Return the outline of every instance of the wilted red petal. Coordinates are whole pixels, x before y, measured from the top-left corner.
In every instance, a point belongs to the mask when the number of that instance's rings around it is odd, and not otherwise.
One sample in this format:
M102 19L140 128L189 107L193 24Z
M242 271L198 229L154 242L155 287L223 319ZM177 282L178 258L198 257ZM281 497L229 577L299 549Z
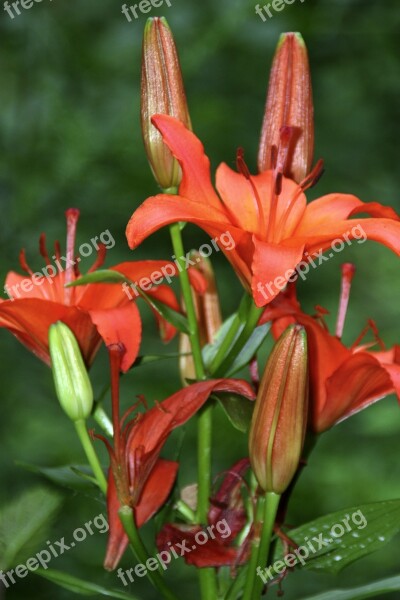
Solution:
M138 503L135 508L136 525L140 527L148 521L165 503L171 491L174 484L179 466L177 462L159 459L152 470L144 486Z
M107 498L107 504L109 528L106 555L104 562L104 568L111 571L111 570L115 569L123 555L129 542L119 517L118 512L120 505L118 498L115 482L111 468L110 468L108 477Z

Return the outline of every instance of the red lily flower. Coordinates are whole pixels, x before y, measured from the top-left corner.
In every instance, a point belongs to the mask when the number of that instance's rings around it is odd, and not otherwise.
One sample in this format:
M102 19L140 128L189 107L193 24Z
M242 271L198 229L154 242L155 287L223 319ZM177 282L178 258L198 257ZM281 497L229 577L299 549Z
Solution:
M282 127L280 149L275 153L274 168L254 176L250 174L244 162L242 154L238 155L239 174L222 163L216 173L216 187L220 196L213 189L210 177L209 160L205 155L201 141L181 123L169 115L156 115L152 120L181 166L183 174L178 195L161 194L147 199L132 215L126 230L127 239L131 248L138 246L146 237L163 226L178 221L195 223L215 238L228 231L236 246L229 250L219 244L246 288L250 290L257 306L263 306L275 297L293 274L297 264L328 249L333 241L345 235L352 239L356 238L355 225L361 226L367 237L384 244L400 255L400 219L393 210L376 203L366 204L354 196L346 194L330 194L307 204L304 191L316 182L321 172L321 162L300 185L283 175L293 133L290 127ZM373 216L355 221L349 218L360 213L367 213ZM272 284L267 294L264 288Z
M103 438L109 450L111 463L107 496L107 501L110 530L107 551L104 566L111 571L116 567L126 548L128 541L118 515L118 509L124 505L130 506L134 509L136 526L139 527L149 520L165 502L173 486L178 467L178 463L158 458L162 448L172 430L187 422L204 404L212 392L233 392L254 399L254 393L250 385L245 381L230 379L220 379L195 383L177 392L145 413L138 413L133 420L124 425L125 417L119 420L119 371L124 349L121 345L113 345L109 347L111 367L112 398L114 433L114 448ZM135 409L136 405L127 412Z
M330 334L323 320L323 316L328 311L317 306L317 314L313 316L305 314L298 303L294 284L290 284L285 293L280 294L265 310L259 323L274 320L273 332L277 338L290 323L299 323L306 328L310 357L309 363L310 377L311 426L315 432L322 432L391 393L396 393L400 402L400 345L385 351L373 321L369 321L367 326L349 349L341 342L352 278L355 271L353 264L344 264L342 268L342 286L336 330L336 335ZM373 331L375 338L373 343L359 344L369 329ZM381 351L375 352L369 349L377 343L381 344Z
M165 524L157 537L157 546L159 550L169 551L176 544L185 541L187 546L191 550L183 555L186 563L200 568L207 567L236 566L247 561L249 554L248 535L241 546L233 546L237 537L246 525L247 517L242 495L243 478L250 465L249 459L241 459L226 474L216 495L210 499L210 507L208 515L208 527L204 528L199 525ZM199 543L197 536L201 533L201 543Z
M141 319L136 303L130 300L119 284L89 284L77 287L66 288L65 284L71 283L79 277L78 263L81 258L76 258L74 249L77 223L80 212L76 209L70 209L66 212L67 222L67 247L66 256L62 258L59 242L55 243L55 253L53 257L57 269L51 262L47 252L44 233L40 238L39 249L47 265L40 273L35 273L29 268L23 249L20 254L20 262L22 269L28 274L24 276L11 271L7 276L5 288L10 297L9 301L0 299L0 327L6 328L31 351L47 364L50 364L48 341L48 329L53 322L61 321L70 327L77 339L87 366L91 365L102 340L107 344L122 342L127 350L121 367L125 371L132 365L137 355L141 339ZM124 262L110 268L123 274L131 280L138 281L169 265L169 269L177 271L176 266L169 261L146 260L134 262ZM172 291L167 285L159 285L146 292L154 296L175 310L179 310L179 304ZM88 272L94 271L102 265L105 259L106 249L104 245L99 245L97 259ZM175 333L174 327L160 320L159 324L165 339L169 340ZM193 284L201 287L198 273L192 273Z

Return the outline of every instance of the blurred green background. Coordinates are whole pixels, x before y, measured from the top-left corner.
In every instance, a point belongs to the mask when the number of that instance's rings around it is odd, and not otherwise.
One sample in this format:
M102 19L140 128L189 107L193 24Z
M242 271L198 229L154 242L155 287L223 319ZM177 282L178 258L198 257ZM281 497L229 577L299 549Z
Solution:
M167 258L172 254L167 233L159 231L132 254L125 243L124 230L131 213L155 188L142 147L139 123L139 94L141 38L146 16L128 23L117 0L42 1L12 20L4 11L1 17L1 137L3 156L0 168L1 223L0 236L2 281L8 270L18 269L18 251L25 246L32 268L43 266L37 251L38 236L45 230L49 241L65 239L64 210L73 205L82 210L77 241L81 243L109 228L117 243L109 253L108 264L142 257ZM398 43L400 8L397 0L309 0L294 3L265 23L255 14L253 1L172 0L172 7L153 11L152 16L165 14L174 32L180 55L193 124L215 168L222 160L233 166L237 146L243 146L249 166L254 170L270 62L281 31L301 31L308 46L313 78L316 130L316 158L324 157L327 172L310 197L334 191L352 192L367 202L376 200L400 209L398 169L400 66ZM377 500L400 497L398 457L400 413L396 401L392 396L325 434L303 475L292 502L287 521L294 525L338 509ZM48 467L84 461L72 427L55 401L50 371L16 342L6 331L0 331L1 418L0 423L0 506L42 480L16 464L18 460ZM328 322L334 324L339 288L340 263L353 260L357 266L344 340L353 341L369 317L374 318L387 345L398 342L400 283L397 258L380 245L370 242L350 247L310 275L300 286L300 296L308 309L319 303L333 312ZM295 600L308 593L360 584L398 573L399 552L396 540L378 552L348 568L338 578L309 572L292 574L284 583L286 600ZM165 397L180 386L175 361L138 368L124 380L124 403L128 406L139 392L151 401ZM51 564L55 568L116 587L121 585L115 574L104 574L101 568L106 536L97 534ZM70 538L73 530L105 509L102 500L64 490L64 503L51 531L38 549L44 548L47 539ZM246 454L246 442L217 411L214 475ZM18 581L0 598L69 598L74 595L32 575ZM214 256L225 317L235 309L243 292L223 257ZM195 477L194 426L186 427L179 483L190 483ZM141 352L176 352L176 341L164 350L147 307L141 307L147 332ZM183 597L196 597L193 569L174 565L169 574L175 589L180 589ZM95 391L101 390L107 365L102 351L92 372ZM187 248L197 248L207 237L190 225L184 230ZM159 597L144 580L130 588L140 599L155 600ZM168 446L171 455L180 439L177 435ZM123 563L126 568L134 564L128 553Z

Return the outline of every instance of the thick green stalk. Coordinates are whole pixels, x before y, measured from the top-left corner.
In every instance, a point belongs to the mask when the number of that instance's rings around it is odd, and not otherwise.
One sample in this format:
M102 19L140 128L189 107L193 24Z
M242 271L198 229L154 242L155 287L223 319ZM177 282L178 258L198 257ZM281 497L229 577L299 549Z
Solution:
M176 261L178 265L181 288L189 325L189 335L192 351L194 365L197 379L201 380L206 378L203 362L196 313L188 274L184 257L185 255L179 222L170 226L171 237ZM198 417L198 493L197 516L199 523L207 524L208 506L211 485L211 454L212 432L212 405L210 404L201 410ZM215 600L217 596L217 586L215 569L199 569L199 575L202 600Z
M205 379L205 373L202 358L202 354L198 331L197 317L193 300L189 277L184 258L185 255L179 222L170 226L171 238L176 262L178 266L180 282L189 325L189 336L191 344L193 357L197 379Z
M261 537L255 569L259 568L265 569L268 559L272 534L280 499L280 495L270 492L265 495L264 511ZM253 588L250 596L244 596L243 600L256 600L260 598L264 584L263 580L254 572Z
M146 574L153 585L162 595L167 600L177 600L177 596L170 589L164 581L159 571L148 568L146 564L149 559L153 561L155 560L149 555L138 532L134 519L134 516L132 508L128 506L122 506L119 510L119 516L130 543L137 559L140 563L146 566L147 570ZM163 567L161 561L159 567L159 568Z
M260 542L259 531L263 518L264 513L265 497L261 495L258 499L256 512L254 522L254 536L252 540L251 554L249 562L247 566L247 575L244 590L243 600L255 600L252 595L253 588L256 575L256 569L258 565L258 558Z
M99 487L105 495L107 491L107 481L104 474L100 463L96 453L93 446L87 430L85 420L79 420L75 422L75 427L80 440L90 465Z

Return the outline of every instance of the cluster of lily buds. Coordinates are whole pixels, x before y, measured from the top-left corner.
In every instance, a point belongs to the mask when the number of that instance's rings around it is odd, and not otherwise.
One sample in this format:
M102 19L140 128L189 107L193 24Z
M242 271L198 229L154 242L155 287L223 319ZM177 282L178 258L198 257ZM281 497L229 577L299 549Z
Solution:
M274 168L283 128L290 131L290 150L282 174L300 183L309 174L312 166L314 147L314 118L311 79L307 51L303 38L299 33L283 33L278 43L271 70L258 153L258 167L260 172ZM164 114L178 118L190 129L191 124L177 51L172 33L165 19L156 17L148 20L144 31L141 94L141 116L142 132L147 155L156 180L163 189L170 189L179 185L181 177L180 167L165 144L160 133L150 121L155 114Z

